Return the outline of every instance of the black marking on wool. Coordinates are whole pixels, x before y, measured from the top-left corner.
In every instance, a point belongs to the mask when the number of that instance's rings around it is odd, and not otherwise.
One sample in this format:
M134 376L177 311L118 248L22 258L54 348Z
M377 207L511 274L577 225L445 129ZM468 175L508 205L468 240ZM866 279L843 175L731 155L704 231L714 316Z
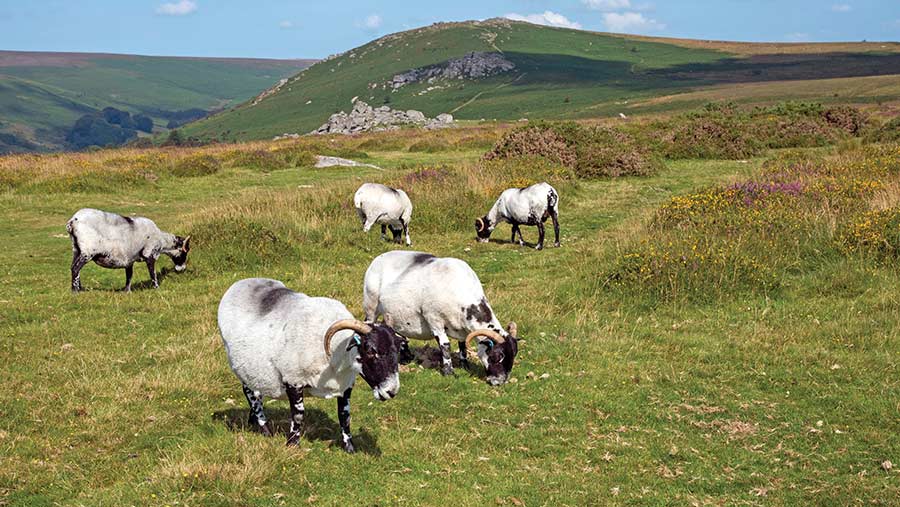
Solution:
M413 256L411 266L423 266L433 262L436 258L434 255L422 253L418 253Z
M464 311L468 320L473 320L477 322L491 322L493 319L493 314L485 298L482 298L478 304L473 304L463 308Z
M295 293L293 291L285 287L277 287L270 289L261 296L259 300L259 313L263 316L268 314L285 298Z
M124 216L122 217L128 225L132 228L135 226L134 221L131 217Z

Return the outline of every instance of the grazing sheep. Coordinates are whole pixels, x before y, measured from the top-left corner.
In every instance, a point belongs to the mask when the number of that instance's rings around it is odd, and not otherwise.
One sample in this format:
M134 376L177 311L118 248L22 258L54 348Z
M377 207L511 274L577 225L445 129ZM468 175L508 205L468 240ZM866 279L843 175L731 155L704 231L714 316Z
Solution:
M244 393L251 407L250 424L267 436L271 436L263 409L263 397L280 398L286 396L290 403L291 425L287 440L288 445L298 444L302 428L304 410L303 401L304 391L312 396L326 398L336 397L344 451L354 452L350 428L350 396L358 374L372 387L376 399L384 401L394 397L399 390L398 343L401 339L386 325L365 323L355 320L343 304L333 299L309 296L292 291L276 280L254 278L238 281L227 290L218 307L218 324L231 368L242 384Z
M125 291L130 291L134 262L146 262L153 288L158 288L159 283L155 267L156 261L161 254L168 255L174 261L176 272L182 272L186 266L187 256L190 249L190 236L184 238L162 231L149 219L141 217L127 217L94 209L85 208L76 212L66 225L73 247L73 258L71 268L71 288L73 292L81 291L80 271L88 262L93 261L100 266L112 269L125 269L126 278Z
M524 225L537 226L539 234L538 244L534 247L538 250L543 249L545 233L544 222L551 217L554 227L555 241L554 246L559 247L560 243L558 215L558 203L559 199L557 191L545 181L522 189L508 189L503 192L488 213L484 217L476 219L475 224L478 242L488 242L490 235L501 220L512 224L512 242L516 241L517 233L520 245L525 245L519 226Z
M382 238L386 240L386 228L390 228L395 242L400 242L401 234L405 234L407 247L411 245L409 226L413 207L408 195L402 190L389 187L381 184L365 183L357 191L354 196L354 205L363 224L363 232L368 232L373 225L377 223L381 225Z
M505 331L489 305L478 277L465 261L453 258L438 258L432 255L418 252L392 251L376 257L367 270L364 281L363 306L366 322L374 322L380 316L401 335L407 338L423 340L437 339L442 353L442 375L453 374L449 338L457 339L459 346L459 358L464 367L468 367L467 352L474 338L481 338L476 353L487 371L487 381L493 385L503 384L509 377L518 347L516 324L511 322Z

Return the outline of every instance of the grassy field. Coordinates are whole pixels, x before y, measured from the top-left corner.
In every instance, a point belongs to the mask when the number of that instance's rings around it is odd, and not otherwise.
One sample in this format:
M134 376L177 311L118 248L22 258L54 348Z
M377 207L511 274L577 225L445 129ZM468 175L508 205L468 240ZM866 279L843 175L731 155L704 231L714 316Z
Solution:
M900 199L896 150L874 153L856 143L731 161L673 160L652 177L576 181L567 170L537 160L481 162L479 157L505 130L499 126L431 133L404 132L350 138L160 150L115 150L88 154L0 157L0 226L10 241L0 252L0 359L4 378L0 389L0 505L554 505L896 505L900 492L898 469L884 470L883 461L900 462L900 384L896 258L832 247L859 212L894 209ZM341 452L334 401L307 400L307 432L299 448L286 448L282 437L267 439L244 428L247 412L237 381L229 370L215 323L216 304L231 282L250 276L276 277L298 291L338 298L360 316L362 275L372 257L396 247L361 231L350 200L362 181L382 181L405 187L416 205L411 226L414 249L462 258L474 266L500 319L516 321L524 338L510 384L491 389L478 369L445 379L434 369L404 367L397 399L377 404L361 383L352 398L356 456ZM165 274L160 290L148 290L144 270L136 269L134 293L119 293L124 274L89 265L81 276L87 291L75 297L67 290L71 248L63 225L77 208L88 206L153 217L163 229L194 236L187 272ZM754 225L755 208L810 220L807 228L782 230L772 245L777 291L755 284L753 275L704 288L675 268L608 284L646 244L662 251L681 236L707 235L723 244L757 238L716 224ZM852 177L882 185L868 192L847 190L847 216L814 200L798 208L701 207L702 194L772 177L774 165L791 161L827 168L835 179L849 163ZM508 228L501 226L490 244L477 244L471 225L502 189L544 179L561 191L562 248L538 252L506 243ZM377 164L383 169L312 169L302 153L332 153ZM662 223L675 202L702 212L710 221ZM266 407L282 432L287 428L287 403L275 400Z
M449 112L461 120L492 120L598 118L661 110L634 109L631 105L662 97L745 83L764 89L775 88L768 96L781 99L830 100L836 91L819 80L890 75L894 89L900 77L900 45L893 43L781 44L732 43L637 37L546 27L503 20L489 20L481 22L445 23L390 35L316 64L292 79L288 85L256 105L246 104L189 126L186 133L199 138L229 140L269 139L283 133L307 133L321 126L332 113L349 110L354 96L377 107L386 104L396 109L417 109L431 116ZM415 68L442 63L472 51L500 52L517 67L513 71L485 79L411 84L394 91L383 86L393 75ZM667 110L693 108L697 103L669 101ZM897 100L896 90L890 88L888 100Z
M36 143L38 150L59 149L68 130L80 116L109 107L114 107L134 113L147 113L163 128L167 122L160 116L160 111L176 111L196 108L210 110L232 106L251 98L277 83L279 79L292 75L313 62L306 60L284 60L156 57L124 55L0 51L0 132L15 135L21 142Z

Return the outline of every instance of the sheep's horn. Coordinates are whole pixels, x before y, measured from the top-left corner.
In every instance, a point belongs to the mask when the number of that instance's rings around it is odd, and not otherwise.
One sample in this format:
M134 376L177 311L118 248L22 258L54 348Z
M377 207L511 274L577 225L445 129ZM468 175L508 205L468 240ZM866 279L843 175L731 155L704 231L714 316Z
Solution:
M190 239L191 239L191 236L189 235L184 239L182 249L183 251L187 251L186 249Z
M331 355L331 342L333 335L340 331L350 329L361 334L367 334L372 331L372 327L365 323L355 319L344 319L333 323L324 335L324 349L326 354L330 359Z
M507 327L507 331L509 335L515 338L517 338L517 325L514 321L509 322L509 323Z
M476 221L478 224L478 231L480 232L484 230L485 226L484 221L480 218L476 219Z
M476 338L480 336L484 336L489 338L493 340L499 344L505 341L503 337L498 333L492 330L488 329L480 329L472 332L468 335L465 341L466 349L469 350L473 350L473 352L477 352L472 349L471 345L471 341Z

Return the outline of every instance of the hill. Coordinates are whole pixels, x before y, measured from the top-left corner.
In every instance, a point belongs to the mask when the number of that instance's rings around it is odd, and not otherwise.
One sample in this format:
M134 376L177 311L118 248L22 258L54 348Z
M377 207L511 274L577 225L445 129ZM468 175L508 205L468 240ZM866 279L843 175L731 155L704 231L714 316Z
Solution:
M754 93L740 97L750 103L797 98L844 102L855 87L874 77L891 76L888 88L854 100L879 103L900 98L900 43L762 44L635 37L547 27L498 19L479 22L443 23L387 36L314 65L295 76L288 84L257 103L247 103L189 126L188 135L229 140L262 139L285 133L306 133L318 127L333 113L348 109L354 96L375 105L387 104L396 109L418 109L431 116L448 111L459 119L586 118L661 111L691 107L708 97L694 97L684 103L671 97L717 89L712 95L727 96L746 85L758 86ZM475 79L442 78L424 79L395 87L395 76L428 75L432 69L448 69L472 51L499 56L515 66L510 70L500 70Z
M280 80L308 66L312 60L286 60L159 57L105 54L23 52L0 51L0 151L46 151L64 148L66 135L78 118L111 107L134 113L142 113L152 118L157 127L164 127L181 112L198 109L208 111L216 110L247 100Z

